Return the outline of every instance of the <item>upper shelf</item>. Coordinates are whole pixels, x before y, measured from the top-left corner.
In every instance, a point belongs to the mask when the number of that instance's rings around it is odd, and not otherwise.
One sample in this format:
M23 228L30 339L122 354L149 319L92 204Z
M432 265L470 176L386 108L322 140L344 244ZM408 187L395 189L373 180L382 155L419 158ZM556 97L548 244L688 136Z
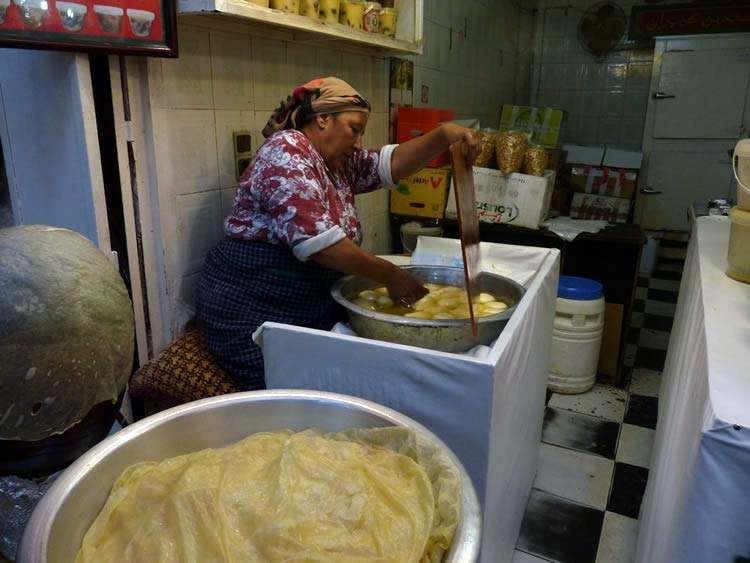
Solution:
M290 40L304 42L321 42L344 41L350 44L377 50L386 54L422 54L422 0L397 0L396 6L399 10L396 39L379 34L355 29L341 24L330 23L255 5L243 0L178 0L177 9L181 21L223 29L235 28L239 26L250 27L263 27L269 30L282 28L291 35Z

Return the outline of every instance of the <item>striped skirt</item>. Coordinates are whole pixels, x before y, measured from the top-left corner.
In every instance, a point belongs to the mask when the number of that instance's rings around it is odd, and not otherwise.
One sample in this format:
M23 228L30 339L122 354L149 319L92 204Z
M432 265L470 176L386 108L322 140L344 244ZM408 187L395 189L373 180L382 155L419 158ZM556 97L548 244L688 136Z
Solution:
M291 249L268 243L226 238L208 254L197 294L197 314L204 341L219 363L244 390L265 389L265 384L262 352L252 339L252 334L263 322L270 321L325 330L330 330L336 322L344 318L344 312L330 296L330 288L343 274L320 266L311 261L301 262L293 254Z

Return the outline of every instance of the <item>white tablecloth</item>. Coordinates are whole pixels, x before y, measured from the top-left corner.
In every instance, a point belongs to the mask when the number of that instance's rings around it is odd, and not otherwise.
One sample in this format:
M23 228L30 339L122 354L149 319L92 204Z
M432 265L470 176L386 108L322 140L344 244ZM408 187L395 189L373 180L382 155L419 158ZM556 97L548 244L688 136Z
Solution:
M510 562L535 473L543 417L549 350L558 279L559 254L557 250L524 248L507 245L493 245L485 251L485 270L500 271L526 281L527 292L500 336L486 356L478 358L365 339L360 337L270 323L264 324L259 334L265 358L266 380L269 388L298 388L330 391L361 397L392 408L418 421L440 437L457 455L471 477L483 508L482 561L490 563ZM446 240L433 248L444 264L459 256L460 248ZM528 269L535 262L535 272Z
M659 416L649 479L639 519L639 531L636 561L643 563L681 562L734 563L737 557L750 557L750 286L725 277L729 222L723 217L703 217L696 220L681 284L676 314L664 370L659 405Z

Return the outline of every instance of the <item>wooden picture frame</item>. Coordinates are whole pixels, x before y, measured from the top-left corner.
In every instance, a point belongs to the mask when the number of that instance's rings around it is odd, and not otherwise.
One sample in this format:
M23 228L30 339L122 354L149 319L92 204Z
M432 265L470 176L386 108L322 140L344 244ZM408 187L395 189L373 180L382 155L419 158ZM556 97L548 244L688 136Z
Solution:
M95 52L107 54L119 54L170 57L177 57L176 0L0 0L0 47L6 47Z

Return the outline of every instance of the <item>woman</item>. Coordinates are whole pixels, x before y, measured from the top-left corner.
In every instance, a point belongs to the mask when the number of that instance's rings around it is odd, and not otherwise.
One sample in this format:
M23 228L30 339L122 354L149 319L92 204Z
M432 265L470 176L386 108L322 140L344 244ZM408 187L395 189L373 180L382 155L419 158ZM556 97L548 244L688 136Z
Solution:
M318 79L295 89L272 115L262 134L266 139L241 179L232 212L225 222L226 238L208 254L198 293L198 316L205 342L220 363L243 389L264 389L262 352L250 337L265 320L328 330L338 321L341 313L329 293L331 285L344 274L362 275L385 285L393 301L412 303L427 292L408 272L359 248L362 234L353 195L395 185L398 179L415 172L456 141L465 140L469 148L469 158L473 161L480 149L469 129L448 123L423 136L399 145L388 145L377 151L363 150L361 145L371 105L344 81L333 77Z

